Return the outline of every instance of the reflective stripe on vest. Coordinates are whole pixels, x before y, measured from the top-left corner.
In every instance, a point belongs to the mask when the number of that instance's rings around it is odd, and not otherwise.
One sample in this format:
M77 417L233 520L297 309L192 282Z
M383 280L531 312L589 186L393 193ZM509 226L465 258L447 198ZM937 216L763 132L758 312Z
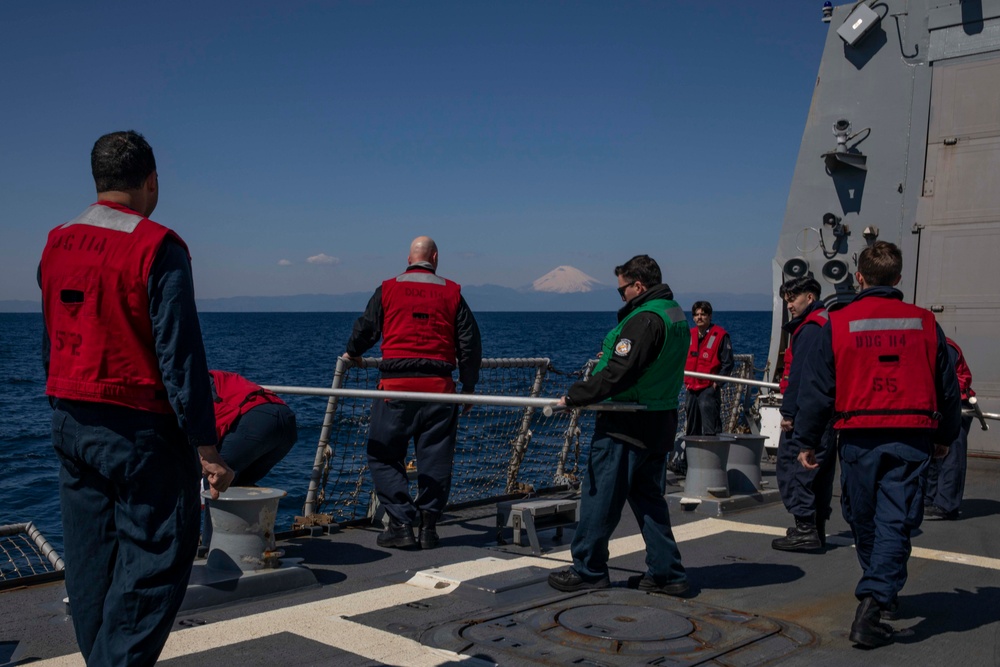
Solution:
M170 230L123 206L109 202L98 202L77 218L52 230L42 257L41 266L44 318L50 341L50 362L46 393L53 397L111 404L165 414L172 413L157 359L149 310L148 283L154 261L163 242L168 238L186 248L182 240Z
M383 359L421 358L442 361L455 366L456 359L455 321L461 299L460 286L452 281L442 278L427 270L417 268L410 270L392 279L384 281L382 286L383 334L381 348Z
M719 352L720 345L716 345L716 341L721 342L722 337L726 335L726 331L718 325L712 325L707 331L704 337L699 337L697 327L691 328L690 333L691 337L689 350L685 365L685 370L702 373L716 373L721 367ZM684 376L684 383L688 390L699 391L706 388L712 384L710 380Z
M863 298L830 315L836 380L834 427L840 429L895 428L935 428L941 416L937 411L937 399L935 382L937 343L936 325L933 315L928 311L896 299L872 296Z

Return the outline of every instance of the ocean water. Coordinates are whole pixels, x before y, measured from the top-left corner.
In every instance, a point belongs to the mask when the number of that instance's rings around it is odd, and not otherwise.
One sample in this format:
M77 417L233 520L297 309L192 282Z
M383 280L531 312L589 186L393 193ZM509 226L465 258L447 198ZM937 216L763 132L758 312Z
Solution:
M0 313L0 467L0 525L33 521L56 548L61 550L61 523L58 496L58 462L50 444L50 408L44 393L44 374L41 364L41 314ZM209 367L237 372L260 384L330 387L337 358L343 351L357 313L203 313L201 319ZM549 357L557 371L574 372L599 351L602 338L617 323L614 312L570 313L478 313L485 357ZM325 397L283 396L296 413L300 439L289 455L260 483L289 491L279 508L278 529L287 528L302 506L326 405ZM756 367L762 367L766 361L770 322L770 312L716 312L714 320L730 332L735 354L753 353Z

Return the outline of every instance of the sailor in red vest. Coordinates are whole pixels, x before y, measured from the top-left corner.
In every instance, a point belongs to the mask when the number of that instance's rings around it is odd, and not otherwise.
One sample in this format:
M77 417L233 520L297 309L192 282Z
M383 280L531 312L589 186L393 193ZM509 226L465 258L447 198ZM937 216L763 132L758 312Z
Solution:
M820 300L821 286L811 275L787 280L779 290L779 295L786 303L790 320L783 328L789 336L785 350L779 387L782 397L780 411L782 418L776 465L776 478L783 503L794 519L795 525L787 531L787 535L771 541L774 549L786 551L815 551L825 546L825 525L831 513L832 492L836 467L836 447L832 444L833 432L832 427L824 431L825 445L816 449L820 468L806 469L798 461L799 450L789 441L797 409L796 399L801 378L801 364L793 364L793 358L804 358L816 344L827 321L827 312Z
M380 389L392 391L451 393L456 389L452 374L457 365L462 393L473 393L480 372L482 350L479 328L456 283L437 276L438 250L433 240L423 235L411 243L406 272L382 283L370 300L364 314L356 321L344 356L360 364L360 356L381 340ZM390 521L377 540L379 547L408 548L418 545L411 526L420 524L419 548L430 549L438 544L436 524L447 503L450 490L459 411L457 404L385 399L373 401L368 442L368 460L377 496ZM418 472L418 496L411 499L404 460L412 437Z
M723 328L712 323L712 305L706 301L696 301L692 307L692 315L695 325L690 331L690 346L684 370L720 375L730 375L734 366L733 354L729 335ZM686 390L685 417L685 435L716 435L722 431L721 414L721 392L723 384L715 381L685 376L684 383ZM682 476L686 471L686 462L683 449L678 449L666 468Z
M822 436L831 418L838 435L842 486L842 509L853 533L863 575L855 590L859 604L849 637L856 645L871 648L892 642L893 629L882 621L898 617L898 593L906 582L911 533L922 523L922 477L932 455L943 456L958 434L962 415L957 377L943 333L930 311L903 302L903 294L895 288L901 279L902 255L895 245L879 240L859 254L855 277L862 291L850 304L831 314L815 349L804 357L792 441L800 449L799 460L806 468L818 468L815 448L823 446Z
M158 203L158 179L153 151L141 134L131 131L103 135L95 144L90 158L98 201L73 220L50 231L39 269L45 335L42 352L53 415L53 445L60 460L60 500L63 522L67 588L78 645L88 665L147 665L156 662L185 594L199 540L199 476L205 475L215 496L227 489L234 475L217 453L212 401L187 247L174 232L148 219Z
M952 443L946 456L939 459L933 459L928 467L924 498L924 511L923 515L926 520L955 520L959 518L962 499L964 494L967 460L968 437L973 419L972 415L963 414L962 425L958 437ZM972 375L961 349L952 339L948 338L949 353L956 370L963 406L972 409L973 405L967 401L976 394L972 387Z
M223 459L237 474L232 484L239 486L254 486L288 453L297 440L297 427L294 413L277 395L235 373L218 370L211 370L215 408L216 430Z

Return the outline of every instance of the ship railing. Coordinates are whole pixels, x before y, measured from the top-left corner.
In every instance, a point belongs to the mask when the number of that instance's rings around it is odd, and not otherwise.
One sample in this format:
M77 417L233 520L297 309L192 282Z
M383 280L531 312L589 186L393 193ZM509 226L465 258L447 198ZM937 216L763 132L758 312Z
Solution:
M38 583L60 577L65 567L64 561L32 522L0 526L0 590L13 586L22 586L31 583Z
M582 460L582 438L591 434L596 410L641 410L637 404L609 403L569 410L552 409L574 381L589 376L596 361L592 359L577 371L567 373L555 369L548 358L506 358L484 359L475 394L436 394L377 390L380 357L364 357L359 365L340 356L329 388L274 386L265 387L279 394L315 395L328 397L303 508L303 517L340 523L371 517L374 499L367 467L366 445L371 403L374 399L414 400L472 405L472 411L460 420L450 501L454 505L467 505L554 488L570 489L578 485ZM722 389L722 417L725 428L735 432L747 413L746 398L753 373L753 355L735 355L735 367ZM683 406L685 398L683 389L679 397L679 435L684 432Z

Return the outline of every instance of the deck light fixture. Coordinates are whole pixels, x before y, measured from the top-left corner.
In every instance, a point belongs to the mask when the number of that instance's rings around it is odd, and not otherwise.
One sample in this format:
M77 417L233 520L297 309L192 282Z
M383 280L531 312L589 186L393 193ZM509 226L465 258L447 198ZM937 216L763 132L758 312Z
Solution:
M855 148L847 148L847 142L857 135L851 135L851 122L846 119L839 119L833 124L832 131L837 141L836 150L822 154L829 174L844 166L866 171L866 156ZM863 130L857 134L860 134L865 131Z

